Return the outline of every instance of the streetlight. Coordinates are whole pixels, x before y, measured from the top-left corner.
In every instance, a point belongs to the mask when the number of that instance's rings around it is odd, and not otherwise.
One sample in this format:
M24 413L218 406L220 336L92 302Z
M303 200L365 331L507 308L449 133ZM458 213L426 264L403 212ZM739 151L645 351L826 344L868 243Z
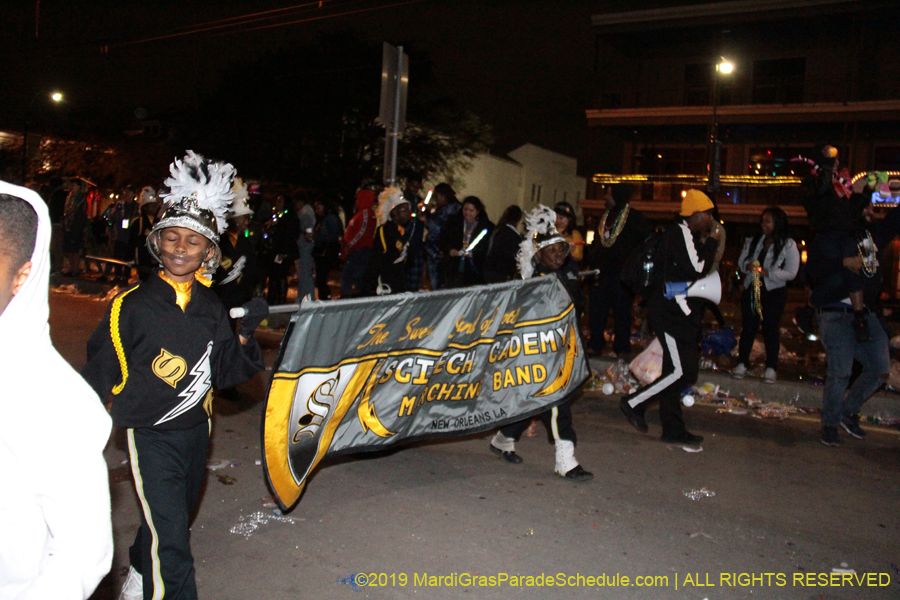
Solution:
M708 185L708 190L713 193L719 192L719 179L721 168L721 143L717 138L717 109L719 101L719 77L725 75L730 75L734 69L734 64L722 57L716 65L712 83L712 121L709 140L710 146Z
M32 98L27 107L25 112L23 132L22 170L22 180L23 186L27 181L27 164L28 160L27 150L29 127L30 124L29 119L32 108L36 100L44 94L44 92L37 92ZM54 91L47 96L55 103L59 103L63 101L63 94L59 91Z

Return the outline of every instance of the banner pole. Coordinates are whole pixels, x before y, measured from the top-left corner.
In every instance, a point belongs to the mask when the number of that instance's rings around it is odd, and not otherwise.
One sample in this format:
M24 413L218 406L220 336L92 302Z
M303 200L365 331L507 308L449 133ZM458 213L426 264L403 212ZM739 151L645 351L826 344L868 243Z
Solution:
M288 313L296 312L300 310L300 305L295 303L289 304L269 306L269 314ZM242 318L246 313L244 307L235 307L229 310L229 316L234 319Z

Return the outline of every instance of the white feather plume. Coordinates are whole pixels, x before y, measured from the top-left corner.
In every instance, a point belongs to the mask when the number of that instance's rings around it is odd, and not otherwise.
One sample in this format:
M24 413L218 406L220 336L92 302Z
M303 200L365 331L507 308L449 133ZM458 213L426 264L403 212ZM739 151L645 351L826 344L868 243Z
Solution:
M245 216L254 213L249 206L249 194L248 187L241 177L235 177L232 189L234 196L228 214L228 218L232 219L239 216Z
M403 203L409 203L404 198L400 189L396 187L388 187L381 192L378 197L378 205L376 213L378 226L385 224L390 218L391 211L399 205Z
M141 190L139 196L139 205L142 206L149 203L155 203L159 201L156 193L153 187L149 186L144 186Z
M234 204L241 203L246 203L249 198L248 188L241 177L235 177L232 189L234 196L233 200Z
M523 279L529 279L533 273L533 264L532 260L535 253L534 237L538 234L556 234L556 212L544 205L540 205L527 214L525 225L525 235L516 257L519 267L520 274Z
M199 208L211 211L215 216L218 233L222 235L227 225L226 218L231 201L234 197L232 190L232 182L236 169L230 164L210 161L189 149L183 160L176 159L170 166L170 177L165 180L165 184L170 190L161 196L168 206L184 199L193 199Z

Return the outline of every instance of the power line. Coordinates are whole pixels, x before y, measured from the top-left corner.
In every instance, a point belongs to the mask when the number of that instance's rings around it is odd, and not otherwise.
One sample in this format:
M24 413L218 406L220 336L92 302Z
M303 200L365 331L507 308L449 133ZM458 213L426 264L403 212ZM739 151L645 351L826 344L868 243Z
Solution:
M274 18L275 13L281 13L310 7L314 5L320 8L324 6L324 0L320 2L312 2L276 9L213 21L196 25L191 29L174 33L104 45L100 51L107 52L109 48L118 48L177 38L225 29L234 28L230 31L221 31L214 35L231 35L258 31L342 17L422 2L426 0L405 0L375 7L363 8L325 15L315 16L248 28L240 28L241 26ZM241 21L236 23L226 23L230 21Z
M298 20L246 29L245 32L251 32L278 27L298 24L338 17L346 16L394 7L424 2L426 0L407 0L396 2L378 7L348 11L331 15Z
M248 20L251 22L255 20L262 20L270 18L274 15L282 13L315 6L319 8L323 8L326 2L333 2L336 0L315 0L313 1L295 5L237 16L214 20L202 23L195 24L178 29L193 31L208 26L223 23Z

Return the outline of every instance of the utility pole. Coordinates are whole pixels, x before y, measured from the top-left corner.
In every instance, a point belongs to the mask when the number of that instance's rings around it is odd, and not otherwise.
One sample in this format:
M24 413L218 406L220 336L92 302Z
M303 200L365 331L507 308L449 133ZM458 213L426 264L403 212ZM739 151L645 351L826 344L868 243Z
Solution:
M718 138L717 110L719 102L719 79L721 75L729 75L734 70L734 65L723 57L716 64L712 76L712 118L709 141L709 158L708 191L712 193L718 193L720 186L721 160L721 149L722 143Z
M405 121L408 86L408 56L404 54L402 46L396 48L385 42L383 48L382 82L380 107L378 120L385 128L384 171L384 180L387 187L396 186L396 176L398 137L405 129Z

